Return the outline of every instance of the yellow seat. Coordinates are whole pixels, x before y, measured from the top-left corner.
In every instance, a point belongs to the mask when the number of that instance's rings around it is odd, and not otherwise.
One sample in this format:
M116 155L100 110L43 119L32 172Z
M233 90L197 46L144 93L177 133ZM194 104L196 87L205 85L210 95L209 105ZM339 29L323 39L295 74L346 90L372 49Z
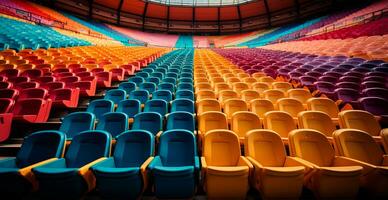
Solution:
M245 154L248 159L254 166L254 174L252 177L252 184L260 193L262 199L298 199L302 192L303 184L304 167L299 165L294 162L290 162L292 159L286 155L286 152L280 136L274 131L264 129L260 130L256 129L248 132L245 138L245 145L244 143Z
M196 85L200 83L209 83L208 79L206 78L198 78L194 80L194 84Z
M307 90L298 88L299 89L291 89L286 92L287 97L299 100L301 102L305 105L307 104L308 99L312 98L312 94Z
M291 84L287 82L273 82L272 84L272 88L274 89L278 89L284 92L285 93L289 90L293 88Z
M263 92L270 89L270 87L267 83L255 82L257 83L253 83L251 87L254 90L260 93L263 98L263 95L264 97Z
M220 93L220 92L225 90L229 90L232 88L226 83L216 83L214 87L214 90L216 94Z
M264 77L267 75L263 72L256 72L252 74L252 77L256 79L257 80L259 80L259 78Z
M255 99L250 101L250 111L251 111L256 114L262 119L264 118L265 113L275 110L274 107L274 106L271 101L264 99Z
M298 113L303 111L305 110L303 104L299 101L295 99L289 98L282 98L278 100L277 101L276 105L279 111L283 111L288 113L289 114L294 118L295 122L297 122Z
M215 92L212 90L201 90L195 93L196 95L196 100L198 101L204 99L217 99L216 96Z
M242 111L248 111L248 109L247 105L245 101L240 99L235 99L231 98L233 99L229 99L225 101L224 100L223 109L224 113L227 115L228 121L230 121L232 117L232 116L235 112Z
M303 111L298 114L298 126L299 128L308 129L312 129L320 132L324 134L331 142L332 140L332 135L336 128L331 119L326 113L319 111Z
M234 98L238 98L238 94L235 91L231 90L225 90L221 91L218 95L218 99L221 103L223 106L223 104L226 100Z
M337 125L339 123L338 120L338 115L339 111L338 107L333 100L326 98L310 98L307 102L307 106L308 110L316 111L320 111L325 113L329 115L334 123Z
M246 77L242 79L243 82L247 84L248 84L249 88L252 88L252 85L258 81L254 78L252 77Z
M260 129L262 128L260 120L260 118L254 113L246 111L237 111L239 112L235 112L232 116L231 123L231 130L237 134L239 138L240 144L243 144L247 133L252 130L256 129Z
M243 72L242 73L238 73L237 75L240 79L248 77L250 77L247 73Z
M215 87L217 83L225 83L224 79L221 77L212 77L210 81L211 82L211 86L214 87Z
M197 83L199 84L195 85L195 89L196 91L207 90L212 90L212 86L208 83Z
M381 142L381 138L380 133L382 132L381 126L372 114L366 111L358 110L347 110L339 113L339 122L340 128L347 128L361 130L366 132L372 136L376 141ZM388 129L386 129L382 131L384 131L388 131Z
M216 111L221 112L221 106L217 99L203 99L196 102L197 114L200 115L205 112L210 111Z
M252 100L260 98L260 94L256 91L255 90L251 90L247 89L249 90L243 90L240 95L241 95L241 99L245 101L249 107L251 100Z
M208 199L245 199L249 188L249 183L248 178L253 167L249 161L244 157L241 154L238 136L230 130L214 130L207 132L204 138L203 153L203 157L201 157L201 163L202 167L201 171L204 182L204 190L206 191Z
M224 79L228 81L228 78L235 77L235 75L234 74L229 72L230 73L224 73L222 76Z
M347 163L342 163L342 157L336 156L334 150L325 135L317 131L310 129L300 129L289 132L289 144L290 154L292 156L292 162L295 162L305 167L304 181L304 185L308 188L312 190L317 199L355 199L357 195L360 184L360 178L362 171L362 167L356 165L354 166Z
M240 93L244 90L250 89L249 88L248 84L247 84L243 82L237 82L232 84L232 89L240 95L242 94Z
M276 104L277 100L283 98L285 98L285 93L283 91L276 89L268 89L270 90L265 90L263 93L264 98L269 100L274 104Z
M198 135L200 138L198 139L202 139L203 137L208 131L216 129L228 129L227 117L226 116L224 113L216 111L209 111L201 113L198 117L199 119L198 126Z
M263 77L258 78L259 83L260 82L264 82L270 84L270 85L274 82L276 81L271 77L269 76L265 76Z
M242 81L237 77L230 77L228 78L227 79L227 83L231 85L231 84Z
M274 131L279 134L283 141L287 144L288 142L288 136L290 131L297 129L297 127L295 123L293 118L288 113L281 111L270 111L266 113L265 113L264 117L263 124L264 129L269 129Z

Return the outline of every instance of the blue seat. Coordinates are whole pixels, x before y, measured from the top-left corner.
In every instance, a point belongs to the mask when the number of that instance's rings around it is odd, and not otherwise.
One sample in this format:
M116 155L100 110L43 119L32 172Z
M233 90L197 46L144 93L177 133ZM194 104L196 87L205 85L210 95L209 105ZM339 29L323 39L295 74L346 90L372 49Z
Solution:
M164 78L164 74L160 72L155 72L151 73L152 78L153 77L156 77L160 79L158 80L162 80Z
M167 73L167 69L159 67L157 68L156 68L154 72L159 72L163 74L166 74Z
M178 77L178 73L172 72L167 72L165 77L168 78L174 78L176 80ZM171 68L170 70L172 70Z
M146 83L147 82L153 83L157 85L160 83L160 79L157 77L150 77L146 79Z
M175 91L175 85L171 83L162 83L158 85L158 90L168 90L172 93L176 92Z
M193 74L193 70L190 68L184 68L180 71L183 73L188 73ZM182 76L181 75L181 77L182 77Z
M154 72L154 70L148 66L146 67L148 68L144 68L143 67L142 72L146 72L149 73L149 74Z
M181 90L185 90L194 91L194 88L192 84L190 83L179 83L177 87L177 91Z
M193 84L193 79L191 78L180 78L179 81L179 83L188 83Z
M188 99L194 101L194 94L192 90L179 90L176 92L176 96L175 99Z
M135 74L137 77L141 77L145 79L149 77L149 73L145 72L139 72Z
M181 129L187 130L193 132L191 133L195 133L195 118L193 114L188 112L182 111L176 111L178 112L173 112L168 115L167 119L167 123L166 130Z
M64 118L60 127L59 130L60 131L66 134L67 140L72 140L73 137L77 135L81 132L94 129L95 117L94 113L88 112L76 112L69 114Z
M148 101L149 97L149 92L147 90L143 90L139 89L140 90L133 91L130 93L129 98L130 99L135 99L140 101L142 103L140 104L144 104Z
M100 99L96 99L98 100L93 100L88 106L86 111L94 114L97 120L104 114L108 112L113 112L114 110L114 103L112 100Z
M119 84L119 89L125 90L127 94L128 94L133 91L136 90L136 83L129 81L128 82L124 82Z
M135 76L130 78L129 77L128 82L132 82L136 84L137 86L142 83L145 82L145 78L139 76Z
M177 83L176 78L168 77L165 78L161 81L164 83L170 83L174 85L176 85L176 81Z
M149 166L151 172L154 180L154 190L157 198L165 198L169 199L184 198L190 198L194 195L197 182L198 182L198 175L200 168L199 158L197 155L195 136L190 131L179 129L174 130L169 130L161 134L159 148L159 155L155 157Z
M192 71L188 72L182 72L180 75L181 78L188 78L192 79L193 78Z
M106 131L111 134L112 138L114 138L127 130L129 125L128 122L128 117L126 114L119 112L111 112L103 115L100 119L97 125L96 130L102 130Z
M172 101L172 93L168 90L158 90L152 93L152 99L160 99L164 100L168 102Z
M167 101L159 99L155 99L157 100L151 100L147 101L144 108L144 112L156 112L160 114L161 116L165 116L168 112L168 105Z
M180 72L180 71L179 67L170 67L168 71L169 74L171 72L177 74L177 76ZM166 77L173 77L178 78L174 76L176 75L171 75Z
M155 91L156 91L156 84L154 83L148 82L144 82L146 83L142 83L139 85L139 89L147 90L150 94L151 93Z
M144 112L137 114L134 118L134 122L132 126L132 130L145 130L150 132L154 135L160 134L163 130L163 119L161 115L159 113L155 112Z
M92 131L85 131L80 133L74 137L72 142L69 146L64 158L62 158L35 168L33 168L33 172L39 183L39 193L42 198L53 199L80 199L85 193L94 189L95 183L93 175L89 169L92 166L105 159L109 156L111 145L111 137L108 132L99 130L94 130Z
M0 191L2 198L12 197L15 199L21 198L25 195L32 189L36 189L37 184L32 175L31 166L39 166L62 156L64 149L66 137L64 133L57 131L49 130L47 131L41 131L33 133L26 137L25 137L20 149L16 156L17 157L7 158L0 160Z
M127 99L119 102L116 112L121 112L126 114L130 119L134 117L137 114L141 112L141 103L139 100L133 99Z
M147 186L148 180L147 172L146 168L153 159L154 151L154 137L150 132L143 130L129 130L117 136L116 140L116 144L113 156L99 163L92 167L93 172L96 178L96 188L103 199L138 199Z
M194 101L193 101L189 99L183 98L181 99L176 99L173 101L172 102L171 108L171 112L181 111L185 111L191 113L195 113Z
M125 99L126 99L126 95L127 95L125 90L119 89L110 89L112 90L107 90L106 95L105 93L104 99L112 100L115 103L113 104L117 104L121 101Z

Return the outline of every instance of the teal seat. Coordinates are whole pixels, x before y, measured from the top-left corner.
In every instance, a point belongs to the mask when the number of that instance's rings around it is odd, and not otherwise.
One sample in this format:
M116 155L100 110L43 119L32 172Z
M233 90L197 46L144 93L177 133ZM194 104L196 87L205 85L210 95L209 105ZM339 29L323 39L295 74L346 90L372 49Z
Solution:
M198 175L200 168L199 158L197 155L196 142L194 134L190 131L179 129L169 130L161 134L159 141L160 141L159 148L159 155L155 157L149 166L154 182L154 186L155 196L158 198L170 199L185 198L191 198L195 195L196 186L198 182Z
M125 90L119 89L110 89L112 90L108 90L105 95L104 98L105 99L113 101L115 105L116 104L117 105L120 101L125 100L127 95Z
M80 133L74 137L66 152L65 157L32 169L39 184L39 188L38 192L41 198L50 199L79 199L87 192L91 191L95 186L94 178L89 170L91 166L105 159L109 156L111 145L111 137L108 132L99 130L95 130L91 131L85 131Z
M140 86L138 85L144 82L145 82L145 78L139 76L135 76L130 78L129 77L128 82L132 82L136 84L138 86Z
M168 90L172 93L175 93L175 85L171 83L160 83L158 86L158 90Z
M96 188L103 199L138 199L147 187L148 180L147 171L148 164L152 161L154 153L154 137L150 132L143 130L129 130L117 136L116 140L116 144L113 156L99 163L92 167L93 172L96 178Z
M171 91L167 90L158 90L152 93L152 99L154 100L159 99L164 100L168 102L172 101L172 95Z
M60 127L59 130L60 131L66 134L67 141L68 140L72 140L73 137L77 135L81 132L90 130L94 129L95 117L96 116L92 113L88 112L76 112L69 114L64 118Z
M149 92L146 90L139 89L139 90L132 91L129 96L129 99L133 99L138 100L142 103L140 104L144 104L148 101L149 97Z
M25 137L20 149L16 156L17 157L7 158L0 160L0 191L2 198L12 197L15 199L21 198L33 189L36 189L37 184L32 177L32 172L26 168L34 165L38 166L48 162L56 158L61 158L64 150L66 136L62 132L51 130L47 131L41 131L33 133L26 137Z
M125 99L127 100L120 101L116 110L116 112L120 112L124 113L129 117L127 118L132 118L137 114L141 112L141 103L139 100L133 99Z
M104 114L109 112L113 112L114 110L114 102L110 100L102 99L97 99L99 100L94 100L89 104L87 109L86 111L94 114L97 120Z
M155 112L144 112L137 114L134 118L134 122L132 126L132 130L145 130L150 132L154 135L156 135L161 132L163 131L163 119L161 115L159 113Z
M195 112L194 101L191 100L186 98L181 98L179 99L174 99L176 100L172 101L171 108L171 112L182 111L188 112L194 114Z
M176 81L177 83L176 78L171 77L167 77L163 79L162 82L163 83L170 83L174 85L176 85Z
M141 77L145 79L149 77L150 76L149 73L145 72L140 72L136 73L137 78L138 77Z
M146 90L149 92L147 93L151 93L155 91L156 91L156 84L151 82L143 82L145 83L141 83L139 86L139 89Z
M150 100L146 102L144 109L144 112L156 112L160 114L161 116L165 116L168 112L168 105L167 101L159 99Z
M128 82L124 82L119 84L119 89L123 89L122 90L126 91L127 95L128 94L133 91L136 90L136 83L129 81Z
M114 138L120 134L128 130L128 125L129 127L128 121L128 117L126 114L119 112L111 112L103 115L100 119L97 125L96 130L102 130L106 131L111 134L112 138Z
M195 133L195 118L193 114L188 112L182 111L176 111L178 112L173 112L168 115L167 119L167 123L166 130L182 129L187 130L193 133Z
M194 101L194 92L190 90L179 90L176 92L176 96L175 99L188 99L192 101Z
M146 79L146 82L155 83L153 84L158 85L160 83L160 79L157 77L150 77Z

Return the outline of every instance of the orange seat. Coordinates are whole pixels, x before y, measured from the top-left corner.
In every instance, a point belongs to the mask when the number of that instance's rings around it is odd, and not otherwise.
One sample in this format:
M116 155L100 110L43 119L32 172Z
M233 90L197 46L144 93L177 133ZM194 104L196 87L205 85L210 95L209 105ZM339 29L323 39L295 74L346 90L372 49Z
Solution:
M231 98L233 99L229 99L225 101L224 100L223 109L224 113L227 115L228 121L230 121L232 117L232 116L235 112L242 111L248 111L248 109L247 105L244 100L236 99Z
M239 137L240 144L243 144L247 133L252 130L257 129L261 129L262 127L260 120L260 118L254 113L246 111L237 111L239 112L235 112L232 116L231 123L231 130L236 133Z
M282 139L285 143L288 143L288 134L293 130L297 129L297 127L295 123L293 118L288 113L281 111L272 111L265 113L263 123L264 129L269 129L274 131L280 135Z
M262 119L264 118L265 113L271 111L275 110L274 106L271 101L264 99L253 99L255 100L251 100L250 105L250 111L251 111L256 114Z
M332 140L332 135L336 128L335 124L333 123L331 119L326 113L319 111L303 111L298 114L298 126L299 128L308 129L312 129L320 132L324 134L331 142Z
M316 111L320 111L325 113L329 115L334 123L337 125L339 123L338 118L339 109L333 100L326 98L310 98L307 102L307 106L308 110Z
M285 98L285 93L283 91L275 89L268 89L270 90L265 90L263 93L264 98L269 100L274 104L276 104L277 100L282 99L280 98Z
M210 111L216 111L221 112L221 106L219 102L215 99L203 99L196 102L197 114L200 115L205 112Z

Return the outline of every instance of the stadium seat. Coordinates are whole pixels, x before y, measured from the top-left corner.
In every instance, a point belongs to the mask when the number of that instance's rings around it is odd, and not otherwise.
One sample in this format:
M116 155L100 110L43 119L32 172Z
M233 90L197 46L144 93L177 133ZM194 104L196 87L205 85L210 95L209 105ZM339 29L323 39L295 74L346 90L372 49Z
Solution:
M29 136L25 137L20 149L16 156L11 158L5 158L0 161L0 188L3 198L11 197L16 199L21 198L26 195L32 190L36 190L38 185L34 176L31 170L34 168L53 161L63 156L65 144L66 136L62 133L58 131L41 131L30 134Z
M298 127L304 129L312 129L320 132L326 136L331 142L332 140L332 135L336 128L335 124L333 123L331 119L326 113L319 111L303 111L298 114Z
M241 155L239 140L237 135L231 131L227 130L211 130L205 134L203 148L203 157L201 157L202 173L201 173L205 183L204 188L209 199L214 198L222 198L245 199L247 193L249 188L249 184L248 177L253 169L253 167L247 159Z
M246 105L250 106L250 102L255 99L259 99L260 97L260 93L254 90L246 89L248 90L245 90L241 91L240 95L242 100L243 100L248 104Z
M252 164L254 167L254 174L251 176L253 185L260 193L261 197L264 199L299 199L302 193L304 174L304 167L289 161L293 160L286 153L281 137L276 132L269 130L250 130L245 137L245 154L247 158ZM275 156L268 156L270 155L277 155Z
M236 92L232 90L225 90L221 91L218 95L218 99L220 102L222 106L224 104L226 100L236 98L238 98L238 96L237 92Z
M0 89L0 98L16 99L19 95L19 91L15 89Z
M33 173L38 181L39 187L39 193L42 198L69 199L77 199L82 197L87 192L91 191L95 186L95 178L90 169L94 165L106 159L110 154L111 142L111 136L108 132L93 130L95 131L84 131L75 136L66 153L64 158L59 159L40 166L33 169Z
M42 99L46 99L48 96L48 91L46 89L38 88L28 88L30 89L26 89L22 90L18 98L19 99L37 98Z
M297 129L297 127L294 120L291 115L290 116L287 112L281 111L270 111L264 114L264 116L263 125L264 129L268 129L273 131L280 135L280 136L285 143L288 144L288 136L291 131Z
M182 90L177 90L175 94L175 99L188 99L194 101L194 94L192 90L180 89Z
M132 91L129 95L129 99L133 99L138 100L141 102L142 106L148 101L149 97L149 92L146 90L134 90L136 91Z
M175 112L169 113L167 117L166 130L170 130L179 129L187 130L193 133L194 134L196 134L196 130L195 132L196 126L195 119L193 114L188 112L182 111L179 111Z
M205 99L216 99L216 95L214 91L210 90L200 90L202 91L197 91L196 94L196 101L199 101Z
M232 115L231 122L231 130L238 135L240 143L240 144L244 144L244 141L246 136L249 131L256 129L261 129L262 125L260 121L260 118L254 113L246 111L237 111Z
M242 111L248 111L248 108L246 103L245 102L245 101L238 99L229 99L225 101L224 100L223 111L227 116L229 122L231 122L232 117L235 112Z
M160 137L159 153L150 164L149 168L152 173L154 180L154 187L156 198L168 198L172 199L177 198L190 198L195 194L195 190L198 180L198 175L200 168L200 163L198 155L197 157L196 142L195 137L191 131L179 129L165 131Z
M124 82L119 84L119 89L121 89L125 91L126 91L127 94L129 94L133 91L136 90L136 83L128 81L129 82Z
M199 100L196 102L196 106L197 110L196 112L199 116L200 115L205 112L210 111L216 111L221 112L221 106L219 102L215 99L201 99L203 100Z
M279 111L283 111L286 112L292 116L297 123L297 119L298 113L304 111L304 107L302 103L299 101L295 99L291 98L282 98L278 100L277 99L276 106Z
M114 139L120 134L128 130L128 125L129 127L128 121L128 117L126 114L119 112L109 112L101 116L96 127L96 130L102 130L107 132L111 134L112 138L113 139Z
M139 84L139 89L148 91L149 94L150 92L150 94L154 92L154 90L155 92L157 87L155 83L148 82L144 82L144 83Z
M119 89L110 89L112 90L107 90L107 92L105 94L104 99L110 100L114 102L115 105L117 105L120 101L125 100L127 95L125 90Z
M203 139L207 132L216 129L228 129L228 125L227 118L226 114L222 113L223 112L212 111L208 111L203 113L202 112L199 116L198 127L198 134L200 138L198 139Z
M310 129L299 129L290 132L289 137L289 142L290 154L293 161L302 166L305 167L304 182L305 186L313 191L316 198L356 198L360 184L360 179L362 171L362 167L358 165L349 165L349 163L344 163L341 157L336 156L333 148L324 134Z
M130 78L129 77L128 82L132 82L136 84L136 85L138 88L140 84L145 82L145 79L143 77L137 76L135 76Z
M162 116L158 113L154 112L142 112L135 115L133 124L132 125L132 130L144 130L148 131L154 135L154 136L159 135L162 133L163 129L163 120Z
M264 99L253 99L255 100L251 100L250 105L250 111L256 114L262 119L264 118L265 113L275 110L274 106L271 101Z
M152 93L152 99L155 100L164 100L168 102L172 101L172 93L168 90L158 90Z
M287 97L296 99L304 104L305 108L308 100L308 99L312 98L312 97L311 93L307 90L303 89L291 89L287 91Z
M114 110L114 102L110 100L104 99L96 99L98 100L94 100L89 104L87 109L86 112L93 113L96 119L97 120L98 120L106 113L113 112Z
M320 111L325 113L331 117L332 121L336 124L338 124L338 116L339 110L337 106L333 100L326 98L312 98L307 101L307 106L308 110L316 111Z
M183 111L188 112L194 114L195 112L195 106L193 101L189 99L185 99L186 98L182 99L177 99L171 102L171 112Z
M144 112L154 112L158 113L162 116L164 117L168 112L168 103L164 100L149 100L145 103Z
M133 119L135 115L141 112L141 103L139 100L131 99L125 99L127 100L120 101L116 110L116 112L120 112L124 113L128 116L129 120L129 124L131 124L133 123Z
M387 107L388 99L386 99L379 97L364 97L359 99L358 98L357 102L360 107L360 109L367 111L376 116L388 116L388 109Z
M158 86L158 90L168 90L172 93L176 92L175 91L175 85L171 83L160 83Z
M284 92L285 93L287 93L288 90L293 89L292 85L290 83L286 82L273 82L272 84L272 88L274 89L278 89Z
M285 94L282 90L274 89L268 89L270 90L265 90L263 93L264 100L265 99L269 100L274 104L276 104L277 100L282 99L280 98L285 98Z
M28 99L24 99L18 100L14 107L13 111L14 119L33 123L46 122L48 119L51 109L52 103L51 99L43 100L45 99L33 98L26 98Z
M93 113L87 112L73 112L73 113L66 115L66 116L63 120L61 125L59 129L59 131L65 133L67 141L68 140L72 140L73 137L84 131L92 130L94 129L95 121L95 116Z

